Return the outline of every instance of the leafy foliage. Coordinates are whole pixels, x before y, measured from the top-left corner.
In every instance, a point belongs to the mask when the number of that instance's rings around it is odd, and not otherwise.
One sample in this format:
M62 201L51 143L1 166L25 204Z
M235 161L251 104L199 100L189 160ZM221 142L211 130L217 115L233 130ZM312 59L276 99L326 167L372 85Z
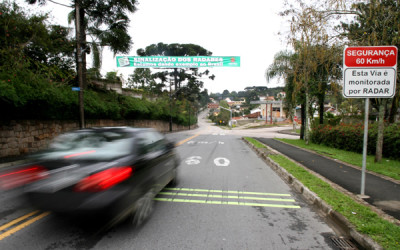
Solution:
M75 77L74 64L74 43L68 37L68 31L65 27L46 25L47 15L28 15L14 3L0 3L0 107L0 120L25 119L47 119L74 120L79 118L78 92L71 91L71 87L77 85ZM170 114L174 121L184 125L189 123L189 119L185 114L187 107L183 105L177 105L171 114L169 107L169 97L163 97L154 102L120 95L103 89L96 89L92 87L84 90L84 106L87 119L154 119L169 120ZM110 81L119 80L115 72L109 72L106 77ZM99 71L95 68L89 71L91 77L98 78ZM192 117L192 125L194 121Z
M349 124L341 124L337 126L327 125L319 125L313 129L311 136L311 140L313 143L320 144L349 151L361 153L363 148L364 125L360 124L353 125ZM400 156L397 151L400 147L400 124L389 124L384 131L384 135L383 156L385 157L399 160ZM374 154L376 149L376 143L378 131L377 124L371 124L368 129L368 154Z
M150 69L136 69L134 74L130 75L129 81L132 86L137 86L143 89L149 89L157 92L161 92L163 88L173 82L175 85L175 96L180 99L185 98L192 98L193 100L200 100L200 92L204 82L200 79L204 76L212 80L216 77L213 75L209 76L210 72L206 70L202 72L197 68L191 68L189 69L179 69L158 71L154 73L148 71ZM143 49L143 48L137 50L137 54L140 56L211 56L213 53L200 46L195 44L180 44L176 43L170 44L159 43L150 45Z

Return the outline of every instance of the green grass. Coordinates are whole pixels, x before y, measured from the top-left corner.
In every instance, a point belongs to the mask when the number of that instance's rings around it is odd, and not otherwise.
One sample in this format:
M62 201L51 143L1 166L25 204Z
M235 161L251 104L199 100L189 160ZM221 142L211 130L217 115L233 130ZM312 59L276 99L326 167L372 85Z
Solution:
M266 146L258 141L258 140L248 137L245 137L246 140L250 142L257 148L266 148Z
M290 173L308 188L315 193L335 210L347 218L355 227L359 232L367 235L378 243L385 249L400 249L400 227L381 218L368 207L355 202L352 198L340 192L332 187L327 183L323 181L289 159L281 155L269 155L269 157ZM258 148L265 148L265 146L252 138L244 138L252 143Z
M362 166L362 154L347 151L329 147L322 145L309 143L311 144L306 145L304 140L282 139L277 139L279 140L298 147L303 148L314 151L320 154L357 166L361 168ZM374 156L368 154L367 159L367 170L387 176L400 181L400 161L387 159L383 158L381 163L374 163Z
M270 155L269 157L285 169L332 207L336 211L345 216L356 228L359 232L367 235L373 239L379 244L386 249L400 249L400 227L397 226L381 218L369 208L356 202L351 198L333 188L327 183L318 178L282 155Z
M279 125L273 124L262 124L264 125L251 126L244 129L255 129L268 128L275 127L279 127Z

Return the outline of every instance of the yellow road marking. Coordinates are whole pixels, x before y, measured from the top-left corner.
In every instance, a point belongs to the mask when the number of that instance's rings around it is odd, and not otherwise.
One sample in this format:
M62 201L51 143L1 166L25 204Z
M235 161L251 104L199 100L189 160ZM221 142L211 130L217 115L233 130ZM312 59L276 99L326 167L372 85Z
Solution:
M274 197L265 197L268 196L285 196L283 197L292 196L289 194L264 193L260 192L251 192L223 190L194 189L187 188L165 188L158 194L160 195L173 196L165 198L163 197L157 197L153 199L156 201L175 202L186 203L209 204L229 205L250 206L265 207L288 208L302 208L298 205L282 204L273 204L259 203L256 201L267 201L290 202L297 202L293 199ZM211 200L209 199L205 200L193 199L189 199L192 197L204 197L214 199L223 199L221 200ZM251 200L254 202L246 202L243 200ZM188 198L178 198L179 197L186 197ZM251 195L253 196L246 196Z
M229 196L219 195L199 194L182 193L166 192L161 192L158 194L163 195L172 195L179 196L198 197L203 197L216 198L235 199L242 199L257 200L274 201L291 202L295 202L295 200L293 199L287 199L273 198L257 197L237 196Z
M199 189L181 188L164 188L164 190L182 191L195 192L200 192L219 193L228 193L232 194L245 195L249 194L254 195L258 195L277 196L292 196L289 194L285 194L271 193L253 192L236 191L228 190L217 190Z
M7 237L24 228L50 214L50 212L43 212L37 216L13 228L0 235L0 240L2 240ZM30 213L2 226L2 230L11 226L35 214L40 211L35 211L31 213Z
M39 212L39 210L35 210L37 211L34 211L18 218L2 226L0 226L0 231L2 231L8 228L9 227L14 226L12 225L16 224L25 219L32 216L33 215Z
M175 146L179 146L192 139L200 135L198 134L195 135L179 142L175 144Z
M173 202L190 203L210 204L234 205L245 206L250 206L267 207L286 208L301 208L300 206L294 205L289 205L273 204L253 203L232 202L226 201L220 201L200 200L193 200L183 199L163 198L154 198L154 200L159 201Z

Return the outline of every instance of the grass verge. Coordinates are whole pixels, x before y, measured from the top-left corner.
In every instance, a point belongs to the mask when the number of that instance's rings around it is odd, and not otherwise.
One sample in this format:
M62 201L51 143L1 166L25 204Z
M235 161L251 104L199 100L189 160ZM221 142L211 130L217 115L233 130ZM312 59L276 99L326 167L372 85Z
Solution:
M314 151L320 154L351 164L355 166L362 167L362 154L347 151L329 147L323 145L315 144L311 143L307 145L304 140L282 139L277 139L279 140L292 145L302 148ZM374 155L367 155L367 170L387 176L400 181L400 161L383 158L381 163L374 163Z
M348 196L335 189L294 162L281 155L269 155L270 158L290 173L308 188L315 193L335 210L344 216L355 226L356 230L368 236L374 240L385 249L400 249L400 227L381 218L368 207L358 203ZM256 140L248 137L246 139L256 147L259 148L265 148L265 146Z

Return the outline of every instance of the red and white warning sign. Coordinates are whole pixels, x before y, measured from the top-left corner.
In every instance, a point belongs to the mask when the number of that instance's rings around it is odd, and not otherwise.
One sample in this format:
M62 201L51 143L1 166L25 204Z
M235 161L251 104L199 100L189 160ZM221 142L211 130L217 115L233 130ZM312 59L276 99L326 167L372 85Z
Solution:
M391 98L394 96L396 88L396 82L397 60L398 51L396 46L368 46L366 47L348 47L344 49L343 70L344 85L343 86L343 95L347 98Z

